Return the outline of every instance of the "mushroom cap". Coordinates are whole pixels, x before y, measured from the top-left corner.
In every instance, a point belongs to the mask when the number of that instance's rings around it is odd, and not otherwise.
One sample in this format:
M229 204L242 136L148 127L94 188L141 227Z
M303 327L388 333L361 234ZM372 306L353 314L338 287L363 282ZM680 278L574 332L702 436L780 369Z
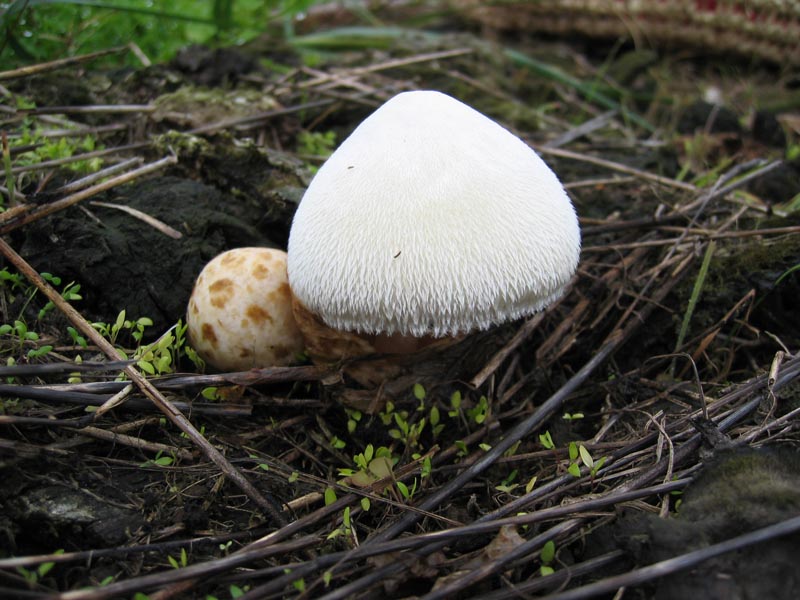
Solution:
M272 366L283 366L295 361L297 354L303 350L304 344L292 313L292 300L286 274L286 252L266 248L248 247L226 251L212 259L203 269L197 279L190 298L187 313L187 333L192 346L209 365L221 371L235 371Z
M433 91L416 91L397 94L364 120L319 169L295 213L288 246L288 273L293 295L331 328L362 333L447 336L471 331L537 312L562 295L577 266L580 250L580 232L574 208L555 174L529 146L500 125L452 97Z

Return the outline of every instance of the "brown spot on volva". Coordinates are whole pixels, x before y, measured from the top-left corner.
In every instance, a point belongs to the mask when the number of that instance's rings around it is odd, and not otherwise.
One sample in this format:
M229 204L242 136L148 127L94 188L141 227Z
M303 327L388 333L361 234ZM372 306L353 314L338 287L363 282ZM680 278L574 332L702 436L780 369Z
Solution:
M215 281L209 286L210 300L211 304L217 308L224 309L227 303L233 295L234 287L234 283L231 279L223 278Z
M246 308L245 314L258 326L267 321L271 323L275 321L274 320L270 313L260 306L259 305L251 304Z
M240 320L240 330L244 330L250 327L250 321L245 318Z
M246 256L241 253L237 252L230 252L221 257L220 264L230 268L237 266L241 264L246 260Z
M252 276L257 279L266 279L270 274L270 269L266 264L262 263L256 263L253 267L252 272Z
M247 358L251 357L253 353L252 352L249 348L242 348L239 353L239 357L242 358Z
M218 345L218 339L213 326L208 323L203 323L201 329L201 333L202 339L208 341L211 345L211 346L216 348Z
M291 290L288 283L282 282L276 289L272 291L267 294L267 302L271 304L280 304L284 302L291 297Z

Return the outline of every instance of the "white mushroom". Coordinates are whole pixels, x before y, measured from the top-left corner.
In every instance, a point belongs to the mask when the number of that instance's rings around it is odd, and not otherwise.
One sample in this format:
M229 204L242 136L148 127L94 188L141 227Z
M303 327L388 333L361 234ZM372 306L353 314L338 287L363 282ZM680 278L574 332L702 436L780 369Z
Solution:
M298 354L303 348L303 340L292 314L291 299L286 273L286 253L279 250L252 247L229 250L212 259L203 269L197 279L189 302L187 314L187 329L190 342L201 357L211 366L221 371L235 371L253 368L285 365L295 361Z
M332 329L382 336L444 337L466 333L537 312L562 295L576 268L580 250L580 233L575 211L558 178L532 149L503 127L460 101L436 91L403 92L389 100L358 126L318 171L296 211L289 240L288 275L296 302Z

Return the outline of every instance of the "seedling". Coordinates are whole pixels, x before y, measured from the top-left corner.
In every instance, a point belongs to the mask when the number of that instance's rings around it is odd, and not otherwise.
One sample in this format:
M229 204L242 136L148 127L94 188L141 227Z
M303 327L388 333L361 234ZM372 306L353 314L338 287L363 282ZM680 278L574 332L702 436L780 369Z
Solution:
M548 540L541 549L540 554L540 559L542 563L540 570L541 575L544 576L550 575L554 573L554 569L551 565L555 557L555 545L552 540Z
M417 480L415 477L411 488L409 489L407 485L401 481L397 481L396 484L397 487L404 499L408 501L412 499L417 488Z
M447 414L452 418L459 417L461 414L461 407L462 397L460 391L457 390L453 392L450 398L451 409Z
M397 428L390 429L388 433L393 438L402 441L408 448L419 447L419 439L426 425L426 418L424 417L415 423L409 423L407 411L400 411L392 413Z
M584 417L584 413L580 412L573 413L565 412L562 416L563 419L569 421L577 420L585 418Z
M27 569L23 567L17 567L17 571L29 584L36 584L39 582L51 571L55 564L55 562L43 562L34 569ZM54 552L54 554L63 554L64 550L60 549Z
M381 446L376 450L371 443L365 449L363 453L359 453L352 458L358 470L343 468L338 469L340 475L348 478L352 484L358 487L366 487L379 480L391 476L393 466L396 461L393 456L389 448Z
M170 555L168 557L168 561L174 569L185 568L188 564L188 557L185 548L181 548L180 554L178 559L177 559Z
M469 452L468 448L465 442L461 440L457 440L453 442L457 449L457 456L462 457L466 457Z
M580 465L581 463L589 469L590 476L594 478L599 469L606 463L606 456L595 461L587 448L582 444L577 444L571 441L568 448L570 465L568 467L568 472L576 477L581 477L581 471Z
M362 414L360 411L353 409L345 409L346 414L348 418L347 423L347 427L348 433L353 434L356 430L358 424L362 418Z
M496 490L507 493L511 493L519 485L514 483L518 475L518 472L515 468L502 482L500 485L495 486Z
M226 555L228 555L232 546L233 542L233 540L229 540L228 542L222 543L219 544L219 549Z
M328 535L326 539L331 540L341 536L344 536L354 540L356 535L355 529L351 519L350 507L349 506L344 509L342 516L342 524L331 532Z
M476 406L467 410L468 417L474 421L477 425L481 425L485 422L489 412L489 404L487 399L485 396L481 396Z
M172 465L175 461L174 457L165 455L164 456L162 451L159 451L156 455L155 459L148 460L140 464L140 467L156 466L161 467L167 467Z
M438 407L434 405L431 408L429 412L429 419L432 429L432 433L435 440L444 428L444 424L440 422L440 413Z

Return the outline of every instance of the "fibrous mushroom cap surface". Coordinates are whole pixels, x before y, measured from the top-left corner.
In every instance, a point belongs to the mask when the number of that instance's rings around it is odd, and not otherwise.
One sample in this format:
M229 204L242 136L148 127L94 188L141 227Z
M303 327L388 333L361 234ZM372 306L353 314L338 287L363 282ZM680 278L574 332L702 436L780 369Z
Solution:
M575 270L580 252L580 234L574 208L556 176L522 140L479 112L443 93L419 90L396 95L362 122L320 169L305 194L295 216L289 242L289 278L292 291L303 304L333 328L355 332L442 336L467 332L536 312L560 296Z

